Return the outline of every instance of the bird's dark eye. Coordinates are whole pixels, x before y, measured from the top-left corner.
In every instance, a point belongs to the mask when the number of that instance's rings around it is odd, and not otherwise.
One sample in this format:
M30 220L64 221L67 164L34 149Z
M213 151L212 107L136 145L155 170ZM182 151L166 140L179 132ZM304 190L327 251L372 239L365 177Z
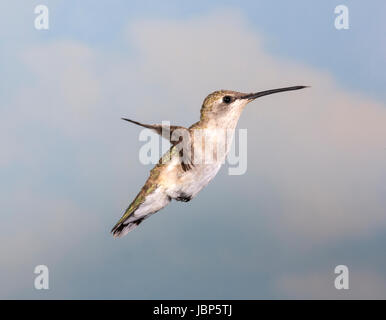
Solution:
M223 102L228 104L232 101L232 97L230 96L224 96L223 98Z

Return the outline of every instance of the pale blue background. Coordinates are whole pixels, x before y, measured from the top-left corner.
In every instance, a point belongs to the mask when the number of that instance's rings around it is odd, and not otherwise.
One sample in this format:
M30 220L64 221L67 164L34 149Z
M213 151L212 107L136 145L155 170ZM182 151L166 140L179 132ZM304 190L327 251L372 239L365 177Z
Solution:
M276 171L274 164L261 167L259 152L270 158L276 146L249 151L247 175L229 176L225 168L195 200L187 204L174 203L144 223L134 232L119 240L112 239L109 231L143 183L151 166L142 166L138 159L138 151L142 144L138 139L139 129L119 121L120 116L130 116L140 121L156 122L166 118L186 126L197 121L200 104L206 93L231 83L222 78L206 87L194 87L201 79L178 73L179 81L187 84L185 91L166 89L159 74L153 77L152 70L136 68L132 61L151 59L140 48L142 32L127 31L133 23L139 30L144 22L150 29L160 23L193 24L209 16L229 17L224 21L214 19L213 25L217 33L227 32L221 26L233 24L231 16L235 12L253 38L258 35L264 38L264 51L274 59L291 62L328 75L341 91L375 102L385 109L386 101L385 20L386 6L383 1L346 1L350 11L350 30L338 31L334 28L334 9L341 1L155 1L2 1L0 5L0 121L1 127L0 212L0 298L148 299L209 298L233 299L386 297L386 229L381 222L363 226L370 231L363 234L357 230L329 238L330 224L322 224L317 237L280 226L280 213L289 211L278 180L271 180L269 170ZM349 180L350 172L337 179L344 191L361 184L361 177L367 184L357 194L376 198L369 207L361 197L335 194L336 198L344 197L353 208L365 208L363 214L377 211L377 221L386 221L385 162L374 160L378 156L386 160L384 148L368 155L378 166L373 176L378 178L368 182L366 164L353 168L355 178ZM333 287L334 267L339 264L347 264L352 272L350 292L337 292ZM34 6L45 3L50 9L50 30L38 31L33 28ZM50 268L50 291L35 291L33 268L43 263ZM256 147L253 116L251 112L240 125L249 129L249 149ZM88 50L72 57L59 48L75 45ZM83 99L83 88L93 88L89 83L95 79L100 85ZM226 89L252 90L254 83L250 80L235 88ZM282 85L279 72L266 86ZM350 208L342 206L335 215L346 214L350 223ZM79 103L90 105L84 113L75 113ZM195 43L192 54L205 52L205 47ZM306 193L293 201L300 203L314 196ZM319 169L311 161L308 166L317 178ZM70 72L86 65L88 74ZM294 159L302 158L304 152L293 150ZM231 36L228 46L238 46L238 40ZM240 63L235 59L223 64L223 68ZM162 72L173 75L173 66L166 66ZM273 116L267 126L278 126ZM368 283L366 290L358 290L359 284ZM186 68L195 68L190 62L186 60ZM328 149L332 156L340 150Z

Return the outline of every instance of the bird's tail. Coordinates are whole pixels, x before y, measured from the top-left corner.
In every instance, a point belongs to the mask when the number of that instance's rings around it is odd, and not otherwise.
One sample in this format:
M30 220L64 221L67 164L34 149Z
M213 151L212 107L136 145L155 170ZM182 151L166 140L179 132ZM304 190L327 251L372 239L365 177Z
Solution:
M121 237L125 235L129 232L137 227L145 218L142 218L137 220L129 222L119 222L115 225L111 231L115 239L116 238Z
M166 194L162 188L158 187L152 187L145 184L145 185L137 196L127 209L122 217L113 228L111 232L115 238L124 236L130 231L137 227L141 223L146 219L167 205L172 199Z

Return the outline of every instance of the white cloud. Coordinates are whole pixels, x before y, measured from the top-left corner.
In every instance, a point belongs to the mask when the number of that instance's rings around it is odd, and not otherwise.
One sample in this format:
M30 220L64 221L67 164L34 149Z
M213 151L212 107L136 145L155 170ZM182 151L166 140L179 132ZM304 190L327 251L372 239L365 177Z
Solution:
M102 92L101 84L103 80L98 73L98 66L97 53L86 46L68 41L61 41L47 45L34 47L24 51L21 58L34 76L34 85L24 90L18 103L23 110L25 116L32 120L42 121L45 125L49 125L55 128L66 129L67 133L73 133L75 129L77 134L83 134L76 129L83 128L86 121L92 120L98 112Z

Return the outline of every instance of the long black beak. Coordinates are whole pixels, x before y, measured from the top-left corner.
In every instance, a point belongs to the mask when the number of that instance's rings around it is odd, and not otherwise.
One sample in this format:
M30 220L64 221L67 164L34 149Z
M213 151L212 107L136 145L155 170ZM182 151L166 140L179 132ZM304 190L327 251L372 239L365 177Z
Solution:
M309 87L310 86L291 86L293 87L289 87L274 89L268 90L255 93L250 93L240 97L242 99L246 99L251 100L251 101L255 99L263 96L272 94L286 91L297 90Z

